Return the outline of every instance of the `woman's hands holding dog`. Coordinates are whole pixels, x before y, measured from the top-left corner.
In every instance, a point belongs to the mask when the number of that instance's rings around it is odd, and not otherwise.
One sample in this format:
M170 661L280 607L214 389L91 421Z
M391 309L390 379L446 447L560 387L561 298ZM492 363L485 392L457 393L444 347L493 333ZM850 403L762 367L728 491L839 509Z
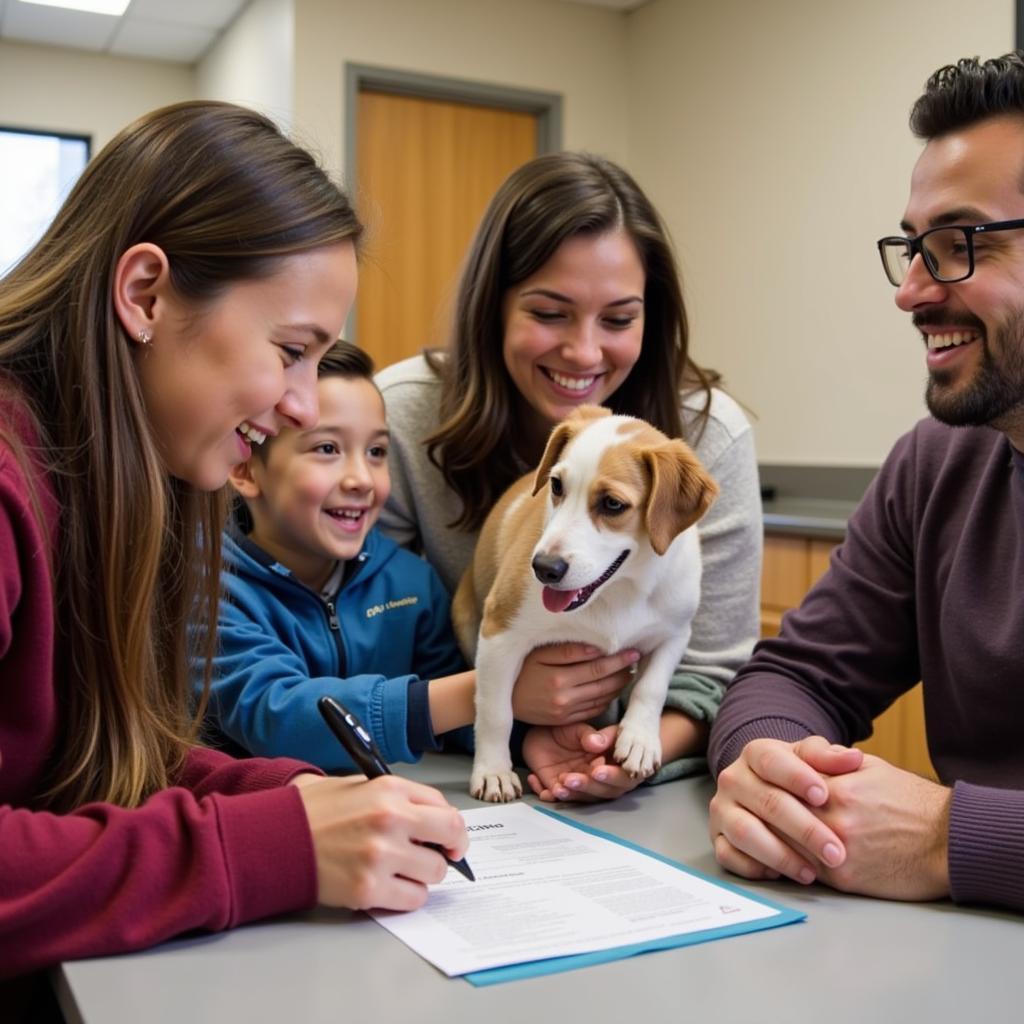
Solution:
M527 655L513 690L512 707L516 719L534 725L556 726L591 720L602 714L631 680L631 668L639 659L640 653L632 648L606 656L598 648L582 643L563 643L536 648ZM476 680L475 673L471 671L430 680L428 695L431 722L436 735L473 723Z
M298 786L312 835L317 871L319 903L356 909L378 908L408 911L422 906L428 896L427 885L442 881L449 867L439 853L421 844L428 842L440 844L452 859L462 858L469 844L463 819L436 789L391 774L368 782L361 778L324 778L302 775L292 781Z
M561 726L588 721L602 714L630 681L632 667L640 659L640 652L632 648L605 656L597 647L580 643L564 643L536 648L527 655L513 691L512 704L515 717L521 721L544 726Z

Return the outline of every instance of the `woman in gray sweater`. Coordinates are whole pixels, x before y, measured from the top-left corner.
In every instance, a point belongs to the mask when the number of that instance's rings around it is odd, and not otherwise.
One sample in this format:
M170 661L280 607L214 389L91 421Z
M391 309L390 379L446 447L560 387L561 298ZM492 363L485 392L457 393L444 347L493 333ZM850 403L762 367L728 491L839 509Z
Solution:
M721 488L720 496L698 525L703 559L702 598L688 651L676 671L661 725L665 764L654 782L703 770L707 732L725 684L748 656L757 637L762 530L759 488L751 427L736 402L716 386L718 375L700 368L689 356L687 319L671 243L656 211L629 174L607 160L585 154L559 153L538 157L513 172L492 199L473 241L459 286L450 348L396 363L376 376L386 403L391 434L392 495L380 521L386 533L427 557L452 592L469 561L484 517L507 486L537 463L552 426L585 401L646 419L670 436L686 439ZM615 729L589 726L628 680L632 652L600 652L569 644L534 651L520 675L523 691L544 694L546 711L524 719L543 723L526 734L524 752L533 789L546 799L611 799L637 784L602 754L611 748ZM551 714L552 703L564 706L559 718Z

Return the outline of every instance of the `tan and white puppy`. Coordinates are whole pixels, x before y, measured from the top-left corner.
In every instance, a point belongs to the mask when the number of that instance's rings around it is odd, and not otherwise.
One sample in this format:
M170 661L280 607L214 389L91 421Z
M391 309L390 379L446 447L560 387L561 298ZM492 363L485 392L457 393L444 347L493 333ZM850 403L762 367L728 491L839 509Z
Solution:
M671 676L687 646L700 595L701 557L695 525L719 490L688 446L640 420L594 406L581 406L553 430L537 472L523 477L504 494L486 520L471 562L453 600L453 619L461 648L476 670L475 755L470 790L476 798L501 803L521 796L522 786L512 767L508 744L512 727L511 692L527 653L539 645L567 641L587 642L609 653L633 646L643 653L614 750L614 758L634 777L649 777L661 765L660 717Z

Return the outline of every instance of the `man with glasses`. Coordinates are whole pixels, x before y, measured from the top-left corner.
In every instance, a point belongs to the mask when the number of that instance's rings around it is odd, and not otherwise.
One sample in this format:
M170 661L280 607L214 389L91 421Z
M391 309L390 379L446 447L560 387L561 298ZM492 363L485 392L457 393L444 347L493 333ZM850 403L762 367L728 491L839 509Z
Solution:
M898 442L862 501L825 576L784 622L780 638L764 642L732 682L713 727L708 758L719 779L709 821L718 862L744 877L821 881L847 891L898 899L952 899L1024 911L1024 604L1015 591L1024 579L1024 51L990 61L964 60L935 72L912 110L910 127L927 143L915 167L901 235L879 240L882 266L925 345L929 417ZM920 679L923 683L929 750L942 784L934 783L847 746L869 735L872 720Z

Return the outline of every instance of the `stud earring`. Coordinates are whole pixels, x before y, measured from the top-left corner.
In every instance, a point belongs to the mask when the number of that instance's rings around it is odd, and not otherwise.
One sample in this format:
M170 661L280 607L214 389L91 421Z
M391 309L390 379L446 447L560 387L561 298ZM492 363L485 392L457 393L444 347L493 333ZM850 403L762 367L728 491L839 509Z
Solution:
M152 334L147 328L141 328L137 333L137 338L140 344L148 348L152 343Z

